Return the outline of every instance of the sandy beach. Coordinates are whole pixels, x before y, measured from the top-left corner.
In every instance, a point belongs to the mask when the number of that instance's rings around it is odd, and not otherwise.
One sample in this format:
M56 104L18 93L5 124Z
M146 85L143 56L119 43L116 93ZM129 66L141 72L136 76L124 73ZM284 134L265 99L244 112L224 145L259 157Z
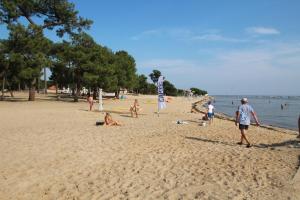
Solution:
M162 110L159 117L155 112L157 108L156 96L129 96L124 100L104 100L104 109L112 114L113 118L123 123L121 127L96 126L95 122L104 118L104 113L98 112L96 103L92 112L88 111L88 104L84 101L77 103L42 99L35 102L19 101L12 102L6 101L0 102L0 200L52 200L76 199L80 200L101 199L181 199L240 200L283 199L300 200L299 174L297 172L299 166L300 146L294 131L282 132L251 126L248 133L249 138L253 144L252 148L236 145L240 137L239 131L233 122L221 119L215 119L213 125L199 126L203 114L197 113L191 113L191 105L200 99L172 98L166 109ZM138 119L130 117L129 107L137 97L142 108L141 114ZM187 124L176 124L176 120L184 120Z

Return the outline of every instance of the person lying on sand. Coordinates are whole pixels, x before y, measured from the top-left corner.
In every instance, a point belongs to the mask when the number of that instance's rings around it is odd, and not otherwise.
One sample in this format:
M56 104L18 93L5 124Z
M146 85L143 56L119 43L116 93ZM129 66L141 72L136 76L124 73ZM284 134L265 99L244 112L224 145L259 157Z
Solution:
M138 117L138 112L140 109L139 104L137 99L135 99L134 102L135 103L131 106L130 107L131 117L134 117L134 113L136 116L137 119Z
M112 126L121 126L122 124L112 119L112 116L108 113L107 112L104 118L105 125Z

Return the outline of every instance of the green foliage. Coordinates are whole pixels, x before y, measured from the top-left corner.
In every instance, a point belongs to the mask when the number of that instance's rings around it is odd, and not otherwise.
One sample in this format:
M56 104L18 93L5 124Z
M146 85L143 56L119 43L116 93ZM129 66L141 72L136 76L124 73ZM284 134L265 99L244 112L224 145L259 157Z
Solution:
M79 17L74 5L67 0L0 0L0 24L6 24L9 31L9 39L0 41L0 77L9 80L11 87L24 83L31 88L35 88L36 84L36 80L40 79L42 68L46 67L50 67L52 74L50 80L61 88L70 85L79 92L83 86L97 92L97 88L101 88L106 91L118 93L121 88L132 89L143 94L157 94L157 89L156 84L161 73L159 70L153 70L149 76L154 84L148 84L146 75L137 75L135 59L125 51L112 52L109 48L101 46L94 41L93 38L81 30L89 28L92 23L92 21ZM66 33L70 35L70 40L54 44L43 35L44 29L54 30L60 38ZM166 80L164 83L164 92L168 95L174 96L184 93L183 90L177 90L173 84ZM207 92L193 87L195 94L204 94ZM26 27L20 23L27 19Z
M52 76L50 77L55 83L61 87L69 85L72 85L73 89L78 91L76 96L74 100L77 101L77 96L83 84L95 85L97 81L94 76L92 77L93 74L89 73L91 71L95 68L95 61L97 57L94 50L96 49L97 45L92 38L87 34L83 32L79 34L73 34L71 42L64 41L61 43L54 44L51 52L52 58Z
M163 84L164 89L164 93L168 96L177 96L177 90L175 86L171 83L169 81L165 80Z
M0 77L3 77L8 68L9 62L8 63L7 46L7 41L5 40L1 40L0 43Z
M0 0L0 24L6 24L10 32L8 41L9 57L11 60L11 64L8 71L14 77L26 82L27 86L30 88L35 88L35 81L40 78L42 68L50 65L48 54L48 50L50 49L51 42L43 36L43 29L55 30L58 36L62 37L66 32L75 37L76 37L76 33L80 33L83 28L89 28L92 21L84 19L78 16L78 12L74 8L74 4L69 2L66 0ZM26 19L29 25L25 27L26 26L20 24L21 18ZM29 94L29 100L34 100L34 93L32 90ZM83 76L80 70L77 77L79 80L79 74ZM79 56L80 59L88 60L83 58ZM75 74L78 71L74 71Z
M54 48L52 52L53 56L53 66L51 80L60 84L60 85L64 85L72 83L77 85L78 90L83 86L90 88L95 91L99 87L107 91L117 92L121 88L126 88L128 89L133 88L136 83L136 70L134 58L124 51L119 51L114 54L111 50L95 43L91 37L85 33L81 33L72 36L72 40L70 43L66 42L55 44ZM63 65L70 70L63 70ZM66 74L72 74L70 76ZM68 81L66 82L66 77Z
M0 23L13 24L18 23L21 17L23 17L31 24L39 27L42 29L47 29L51 30L56 29L57 35L62 36L66 33L74 33L75 31L79 32L84 28L89 28L93 21L77 16L78 11L76 11L73 3L68 2L68 0L0 0Z
M180 96L184 96L185 95L185 91L182 89L177 89L177 95Z
M155 84L148 84L147 88L147 92L149 92L146 94L157 94L157 88Z
M155 85L156 82L157 84L158 79L161 75L161 72L158 70L153 70L153 72L149 74L149 76Z
M195 95L206 95L207 93L207 91L196 88L190 88L190 89L193 93Z
M157 92L157 88L154 84L150 83L147 82L147 78L146 76L142 74L143 75L138 75L137 78L137 82L135 88L133 89L139 93L144 94L156 94Z
M40 28L30 24L27 28L19 23L15 25L9 25L9 31L10 29L9 37L7 43L7 47L9 52L8 56L10 64L10 70L11 76L17 77L22 80L26 82L29 87L33 85L35 79L41 77L41 71L42 67L50 63L48 56L49 50L51 46L51 42L43 36L42 30Z
M120 88L129 88L127 89L133 88L135 82L136 74L136 66L134 58L131 56L125 51L119 51L115 53L115 63L114 61L115 67L115 74L117 78L117 87Z
M143 94L147 94L147 87L148 85L147 78L146 76L142 74L143 75L138 75L137 78L137 82L134 89L136 91L139 93Z

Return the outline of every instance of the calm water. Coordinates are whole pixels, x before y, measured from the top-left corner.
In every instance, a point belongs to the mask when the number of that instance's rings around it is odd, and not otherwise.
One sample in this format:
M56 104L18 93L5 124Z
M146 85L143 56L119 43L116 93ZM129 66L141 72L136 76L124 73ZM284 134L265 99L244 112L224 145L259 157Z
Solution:
M249 103L254 109L258 116L260 122L264 124L280 127L296 130L298 130L298 119L300 112L300 96L247 96ZM232 117L235 117L235 112L240 104L240 100L243 96L225 96L217 95L213 97L215 97L215 101L214 105L215 105L216 112L223 113ZM283 105L283 109L281 109L281 105Z

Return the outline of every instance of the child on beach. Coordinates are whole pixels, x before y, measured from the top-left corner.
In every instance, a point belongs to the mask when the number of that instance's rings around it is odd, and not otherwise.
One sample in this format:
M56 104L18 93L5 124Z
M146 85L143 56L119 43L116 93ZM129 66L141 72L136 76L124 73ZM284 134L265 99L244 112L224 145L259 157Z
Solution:
M137 99L135 99L134 102L134 104L130 107L131 117L134 117L134 113L136 116L137 119L138 117L138 112L140 109L139 104Z
M208 104L208 110L207 115L209 122L210 125L213 121L214 115L214 107L211 103L211 101L209 101Z
M252 115L255 121L257 126L259 126L258 118L257 117L253 109L249 104L248 106L248 102L247 98L245 98L241 99L241 105L240 105L237 112L236 113L236 118L235 125L239 124L239 128L241 132L241 141L237 143L240 145L244 144L243 143L243 141L244 139L247 143L247 148L251 147L251 145L247 138L245 134L248 129L250 122L251 115Z
M87 99L87 100L89 104L89 110L91 111L93 107L93 102L94 104L93 100L93 96L92 95L91 96L89 92Z
M111 115L108 113L107 112L104 118L105 125L112 126L121 126L121 123L118 122L112 119Z

